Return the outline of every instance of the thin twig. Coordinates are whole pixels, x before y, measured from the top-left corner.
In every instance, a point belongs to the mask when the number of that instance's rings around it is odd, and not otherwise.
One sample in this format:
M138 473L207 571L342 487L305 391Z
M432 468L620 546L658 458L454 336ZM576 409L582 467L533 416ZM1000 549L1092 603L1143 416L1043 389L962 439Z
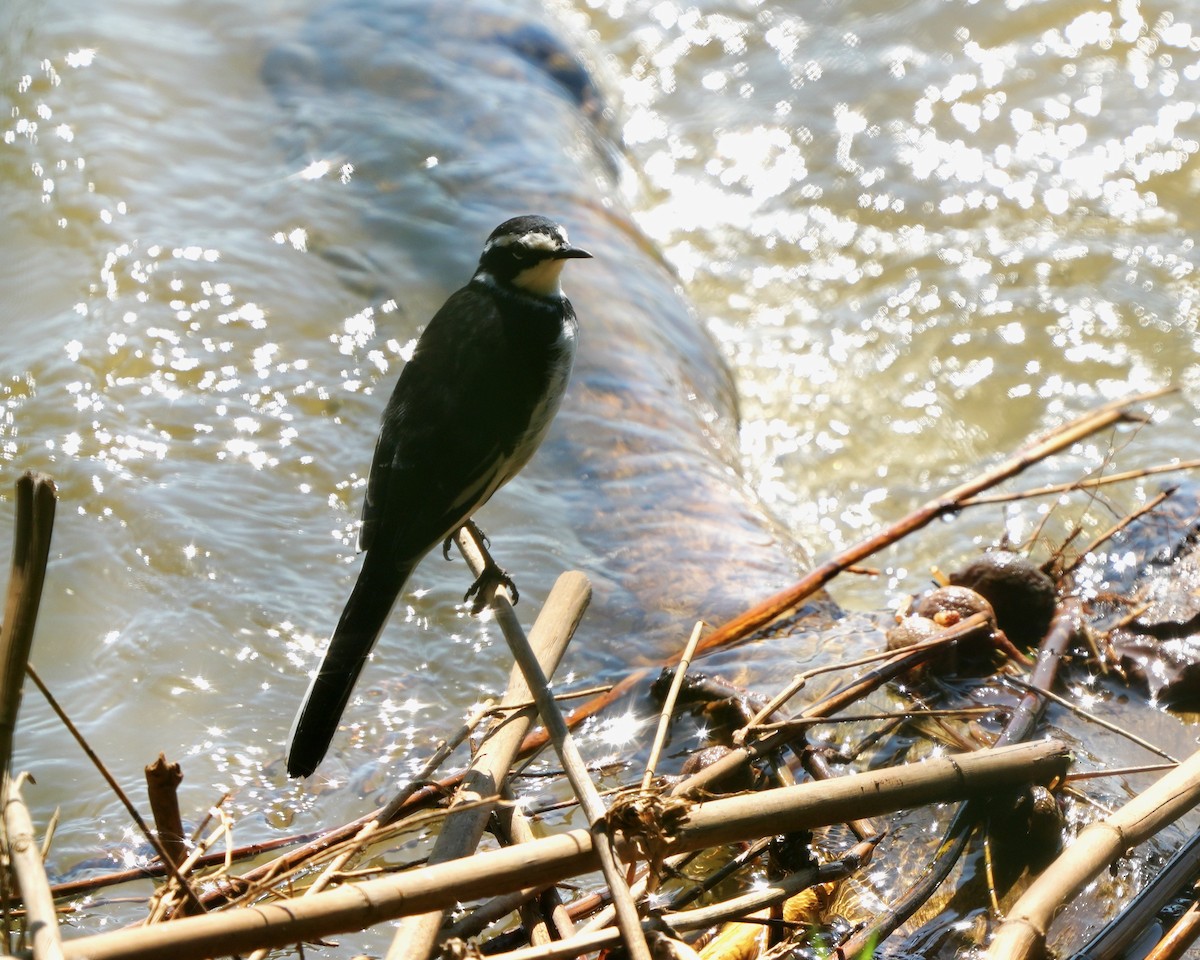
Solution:
M1135 775L1150 773L1162 773L1175 767L1177 763L1164 763L1160 764L1150 764L1109 768L1099 770L1069 773L1063 780L1066 785L1086 780L1103 779L1113 777L1129 777Z
M1163 464L1101 476L1085 478L1066 483L1052 484L1028 490L1003 493L986 494L968 498L961 503L965 507L1002 504L1017 501L1058 495L1140 479L1150 476L1196 469L1200 469L1200 459L1191 459L1172 464Z
M506 592L493 586L489 602L501 630L536 702L539 714L587 820L597 856L617 910L616 921L626 948L633 960L650 960L651 956L629 888L614 851L607 824L607 812L590 777L577 745L549 688L548 680L520 625ZM457 532L456 543L478 576L485 565L494 568L475 532L468 524ZM390 951L388 960L407 960L402 956L393 956Z
M961 509L968 499L1008 479L1094 433L1132 417L1128 409L1135 404L1155 399L1175 391L1169 388L1138 395L1104 405L1058 427L1035 439L1009 458L975 478L927 502L878 533L857 543L812 571L793 586L775 595L749 611L727 622L705 637L699 648L700 653L727 646L745 638L777 619L797 609L800 605L844 570L943 516Z
M1177 488L1173 487L1161 492L1144 505L1124 517L1097 536L1094 540L1081 550L1073 561L1065 566L1062 571L1063 576L1073 573L1089 555L1093 554L1101 545L1126 528L1141 517L1153 511L1176 492Z
M167 853L159 839L149 827L123 790L41 679L32 664L26 664L27 674L39 689L51 708L108 784L149 844L153 847L163 866L185 894L190 905L199 912L204 913L204 907Z
M675 672L670 689L663 703L655 736L641 784L641 790L648 791L652 782L660 753L665 743L677 699L698 643L703 626L703 621L697 621L690 636Z
M1180 760L1161 748L1095 713L1087 710L1061 696L1044 686L1036 685L1032 682L1009 676L1006 680L1012 684L1034 692L1052 701L1084 719L1114 733L1119 735L1174 764L1179 764Z

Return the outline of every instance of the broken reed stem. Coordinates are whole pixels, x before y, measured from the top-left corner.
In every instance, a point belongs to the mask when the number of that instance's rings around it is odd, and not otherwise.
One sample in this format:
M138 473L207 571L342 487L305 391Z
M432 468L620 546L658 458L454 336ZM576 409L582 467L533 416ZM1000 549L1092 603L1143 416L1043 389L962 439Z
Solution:
M990 960L1023 960L1042 955L1050 923L1060 908L1117 859L1193 808L1200 800L1200 752L1197 752L1113 814L1084 828L1066 851L1035 879L1011 908L996 932L985 956Z
M623 872L617 859L607 827L607 813L557 703L549 689L549 683L521 627L506 592L493 587L489 603L516 662L537 704L538 712L587 821L597 857L617 910L616 921L626 949L634 960L651 960L651 955L642 930L638 913ZM477 577L487 564L494 565L469 523L459 530L455 540ZM389 952L387 960L407 960L406 956Z
M26 664L26 673L38 688L53 711L105 780L147 841L152 846L167 872L178 885L192 908L202 913L204 908L191 886L182 875L158 838L147 824L116 780L50 691L31 664Z
M56 506L56 489L52 480L39 474L27 472L16 481L13 547L3 620L0 626L0 805L5 800L11 766L15 729L22 697L24 673L29 657L44 580ZM9 875L6 870L0 878L0 893L3 897L2 920L6 942L11 929L9 906Z
M454 797L450 811L428 859L430 866L470 856L477 848L494 808L492 801L498 799L524 737L535 718L535 710L527 708L497 722L471 762ZM586 577L576 571L559 576L526 640L523 631L521 637L542 676L555 672L590 600L591 590ZM387 956L407 960L429 956L434 951L446 914L440 909L405 918L395 934ZM502 705L508 707L538 696L523 670L513 667Z
M653 780L659 756L666 740L677 699L698 643L703 626L703 621L697 621L687 642L675 671L670 688L661 708L655 736L641 784L641 791L648 791Z
M50 477L28 472L17 479L12 560L6 596L3 623L0 627L0 784L10 768L13 739L22 694L23 681L31 647L44 583L57 500L56 486Z
M34 960L62 960L63 954L57 914L31 818L20 793L21 777L15 780L9 779L5 782L3 820L8 857L25 910L24 925Z
M794 610L843 571L946 514L960 509L973 497L1098 431L1130 418L1128 410L1133 404L1152 400L1175 391L1163 389L1112 402L1066 423L1035 439L1009 458L975 478L922 505L882 531L853 545L848 549L815 569L791 587L769 598L751 610L727 622L705 637L698 650L701 654L732 644Z
M177 790L183 778L180 764L167 761L164 754L160 753L159 757L145 768L148 798L157 834L172 862L179 866L187 856Z

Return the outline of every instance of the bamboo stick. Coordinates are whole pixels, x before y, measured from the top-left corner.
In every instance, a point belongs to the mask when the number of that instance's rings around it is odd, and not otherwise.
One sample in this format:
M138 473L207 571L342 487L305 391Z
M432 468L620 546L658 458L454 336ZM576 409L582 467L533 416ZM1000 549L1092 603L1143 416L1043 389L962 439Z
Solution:
M522 922L531 945L535 946L570 937L575 933L575 926L557 888L550 887L540 893L526 899L519 907ZM529 819L517 803L512 802L497 812L497 837L503 843L512 844L533 842L537 838ZM506 783L504 796L507 801L516 801L510 783Z
M498 724L475 756L453 800L454 805L467 808L456 812L452 808L427 862L432 865L469 856L478 846L495 804L482 802L499 796L505 779L536 713L534 709L526 708ZM590 599L591 588L586 576L577 572L567 572L559 577L532 629L528 640L541 670L552 675L559 663ZM388 956L415 958L429 956L436 945L445 914L444 908L404 918L395 935ZM512 706L527 702L532 692L522 672L514 665L502 706Z
M549 884L597 868L591 833L582 829L394 876L351 884L307 898L175 920L171 923L111 932L64 941L64 960L201 960L355 931L393 919L515 889ZM1048 782L1064 773L1070 760L1067 745L1056 741L1041 742L930 760L900 768L846 776L829 782L803 784L696 804L672 837L671 849L676 852L808 828L855 817L870 816L931 802L948 802L1026 782Z
M573 791L586 818L594 849L617 913L616 920L625 948L633 960L652 960L642 929L636 906L612 845L607 822L607 811L588 772L577 745L550 690L548 681L531 648L505 591L492 589L490 605L517 665L525 678L543 723ZM457 532L456 542L475 570L484 561L493 566L473 525L467 524ZM410 960L406 954L390 949L387 960Z
M63 953L57 915L31 818L20 793L19 782L10 779L6 784L3 818L9 859L25 909L25 927L34 960L62 960Z
M1200 752L1197 752L1115 813L1084 828L1068 849L1035 880L1011 909L1006 919L999 927L986 955L989 960L1021 960L1041 955L1050 923L1060 907L1078 893L1112 862L1188 811L1200 801Z

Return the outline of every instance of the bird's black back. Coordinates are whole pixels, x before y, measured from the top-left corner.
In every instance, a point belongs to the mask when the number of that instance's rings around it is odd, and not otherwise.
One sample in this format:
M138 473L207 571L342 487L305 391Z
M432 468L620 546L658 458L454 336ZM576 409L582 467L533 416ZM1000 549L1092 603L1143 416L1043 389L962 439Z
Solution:
M533 297L517 289L478 277L451 296L430 322L418 342L415 353L403 369L386 408L369 478L360 537L360 548L406 559L422 556L461 525L502 484L518 472L536 448L558 406L573 361L577 326L568 300ZM386 543L376 534L386 529Z

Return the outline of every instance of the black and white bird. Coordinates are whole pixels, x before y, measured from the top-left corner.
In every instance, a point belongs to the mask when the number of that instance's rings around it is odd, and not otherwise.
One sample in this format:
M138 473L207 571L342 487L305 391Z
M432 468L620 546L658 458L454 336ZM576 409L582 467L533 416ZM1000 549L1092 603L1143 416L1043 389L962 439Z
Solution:
M293 778L310 775L324 757L359 674L411 572L431 549L449 538L503 485L522 469L540 445L561 402L575 357L578 327L573 308L560 289L560 275L566 260L592 256L569 242L565 228L544 217L529 215L507 220L489 235L471 281L451 296L423 331L386 407L368 481L359 540L365 558L359 576L293 725L286 769Z

